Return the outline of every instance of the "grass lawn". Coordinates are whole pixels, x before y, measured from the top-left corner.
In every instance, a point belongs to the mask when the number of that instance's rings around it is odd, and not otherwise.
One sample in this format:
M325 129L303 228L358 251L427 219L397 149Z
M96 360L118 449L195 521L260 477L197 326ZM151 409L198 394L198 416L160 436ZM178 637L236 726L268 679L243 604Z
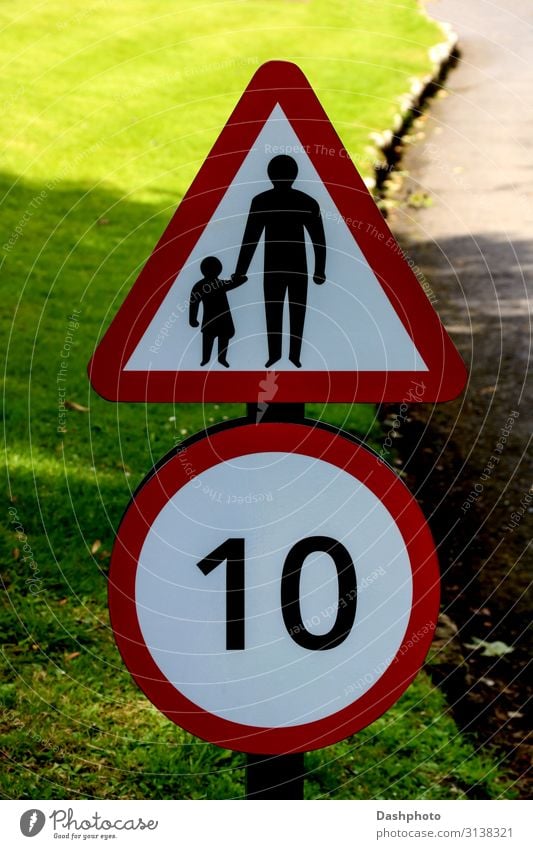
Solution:
M429 71L428 48L442 38L440 31L421 15L415 0L338 2L334 0L190 3L104 1L35 4L22 0L0 9L4 146L1 170L2 224L1 249L5 424L8 475L4 490L6 523L1 533L4 595L1 615L5 662L0 685L0 716L4 754L0 791L4 797L49 798L224 798L243 795L243 756L199 742L164 719L135 688L115 648L107 617L106 578L114 532L132 491L154 463L177 442L208 424L243 414L242 405L111 405L91 393L84 369L96 343L132 283L257 65L269 58L293 59L307 74L363 174L371 174L369 134L389 127L412 77ZM475 753L472 743L458 734L441 695L423 674L389 713L357 737L308 757L307 795L343 798L421 798L494 797L508 792L491 759ZM307 413L346 427L372 444L380 441L373 407L314 406ZM58 372L65 361L68 410L66 432L58 432Z

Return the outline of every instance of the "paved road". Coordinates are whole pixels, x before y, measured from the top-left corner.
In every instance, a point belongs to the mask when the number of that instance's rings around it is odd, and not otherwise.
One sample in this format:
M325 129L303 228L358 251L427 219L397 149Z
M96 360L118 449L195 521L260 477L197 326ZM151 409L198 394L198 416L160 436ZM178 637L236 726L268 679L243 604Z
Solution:
M390 222L402 245L426 275L437 298L436 306L470 369L469 389L460 400L434 409L417 409L403 439L405 466L432 525L440 547L444 577L446 609L460 626L464 643L475 637L517 645L514 652L500 659L475 657L471 669L486 680L472 687L467 721L508 749L506 756L518 776L525 769L526 755L523 744L525 679L516 680L526 661L524 629L531 616L531 598L524 596L531 573L530 540L533 509L533 467L529 446L533 405L529 367L531 355L531 319L527 296L533 272L533 3L529 0L435 0L427 6L432 15L451 24L460 37L461 61L447 79L448 97L437 97L432 103L418 143L409 146L402 165L409 173L402 191L414 201L396 210ZM432 205L420 206L426 192Z

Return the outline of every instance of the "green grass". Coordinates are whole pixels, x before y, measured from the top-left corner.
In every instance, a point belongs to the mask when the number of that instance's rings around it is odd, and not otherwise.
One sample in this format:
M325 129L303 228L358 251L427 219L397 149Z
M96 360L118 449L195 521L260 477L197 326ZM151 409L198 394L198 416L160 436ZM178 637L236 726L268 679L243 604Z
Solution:
M388 128L412 77L429 72L428 47L442 38L437 27L420 14L415 0L338 2L182 2L49 2L39 6L23 1L1 8L3 74L0 85L5 141L0 177L2 204L2 298L5 422L8 477L4 490L6 523L1 532L5 593L1 612L5 662L0 687L0 720L5 751L0 791L5 797L225 798L243 795L243 757L199 742L164 719L135 688L119 657L109 627L106 604L106 577L114 532L133 489L155 461L186 436L209 424L242 414L240 405L110 405L90 392L84 369L95 345L144 262L257 65L268 58L294 59L306 72L363 174L370 177L373 157L368 134ZM475 753L472 743L459 735L442 697L423 674L387 716L353 739L309 756L308 796L435 798L504 795L508 792L490 760ZM375 445L381 439L373 407L312 406L308 414L343 426ZM57 379L72 311L80 310L67 361L67 399L91 410L68 412L65 433L58 432Z

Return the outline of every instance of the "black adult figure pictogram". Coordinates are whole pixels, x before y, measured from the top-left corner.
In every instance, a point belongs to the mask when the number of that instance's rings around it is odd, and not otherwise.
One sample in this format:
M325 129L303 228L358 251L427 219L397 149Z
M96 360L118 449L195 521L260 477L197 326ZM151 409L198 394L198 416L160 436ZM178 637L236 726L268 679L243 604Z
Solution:
M273 184L273 188L254 197L250 208L235 272L236 276L246 275L259 241L264 231L264 290L268 347L267 369L281 358L282 352L283 313L285 301L288 296L290 331L289 359L297 368L301 367L300 357L307 302L308 274L305 241L306 229L313 244L315 264L313 279L316 284L325 283L325 270L326 252L325 237L319 204L309 195L291 187L298 174L297 162L291 157L286 155L278 155L269 162L267 173Z
M230 338L234 336L235 330L226 292L244 283L247 279L245 275L238 277L235 273L230 280L221 280L218 275L222 272L222 265L217 257L208 256L200 264L201 273L205 276L192 287L189 305L189 322L192 327L199 327L198 314L201 303L203 310L201 329L202 335L202 357L201 366L205 366L210 360L215 339L218 337L218 362L228 368L227 352Z

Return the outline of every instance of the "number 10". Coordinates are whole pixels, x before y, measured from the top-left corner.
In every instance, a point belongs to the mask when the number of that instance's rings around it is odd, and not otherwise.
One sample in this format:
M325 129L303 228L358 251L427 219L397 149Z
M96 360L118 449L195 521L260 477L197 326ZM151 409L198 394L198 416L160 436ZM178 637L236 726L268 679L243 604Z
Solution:
M348 550L337 540L324 536L312 536L301 540L292 547L284 562L281 581L281 609L284 623L290 637L301 647L312 650L328 650L340 645L348 636L354 624L357 601L357 590L355 569ZM338 585L337 615L332 627L326 634L313 634L307 630L302 620L300 597L301 572L306 558L315 551L329 554L336 568ZM241 650L245 648L245 538L229 538L196 564L206 576L226 560L226 650Z

